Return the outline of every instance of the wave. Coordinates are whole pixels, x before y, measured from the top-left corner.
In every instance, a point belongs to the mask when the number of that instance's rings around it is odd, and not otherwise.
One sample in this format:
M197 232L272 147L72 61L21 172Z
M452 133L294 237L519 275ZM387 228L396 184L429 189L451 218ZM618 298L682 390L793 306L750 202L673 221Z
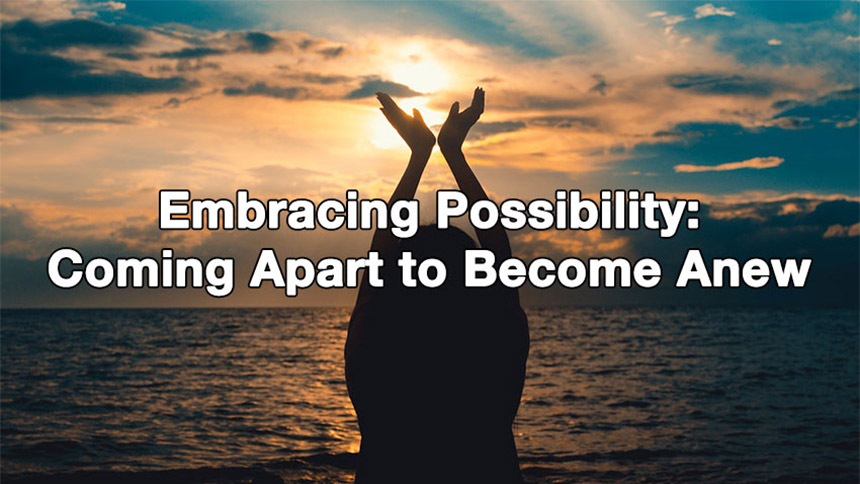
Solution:
M253 484L261 484L284 483L285 479L299 474L306 476L310 473L317 476L312 482L351 482L358 454L350 453L323 453L285 460L274 461L252 466L202 467L198 468L142 471L110 471L92 470L63 473L36 473L0 474L0 480L6 484L112 484L116 483L133 484L155 483L162 484L206 484L216 482L249 482Z

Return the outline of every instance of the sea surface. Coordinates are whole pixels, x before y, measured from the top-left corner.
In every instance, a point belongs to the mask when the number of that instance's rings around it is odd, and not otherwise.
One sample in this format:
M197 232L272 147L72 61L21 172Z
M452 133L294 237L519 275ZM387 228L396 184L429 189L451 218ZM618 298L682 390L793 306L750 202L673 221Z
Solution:
M357 423L345 388L342 353L349 311L343 308L304 309L4 310L0 322L1 385L0 454L3 482L111 482L202 483L351 482L359 438ZM805 310L682 308L548 308L528 310L532 338L525 391L514 429L526 482L661 482L670 483L749 482L858 482L860 416L858 312L841 310Z

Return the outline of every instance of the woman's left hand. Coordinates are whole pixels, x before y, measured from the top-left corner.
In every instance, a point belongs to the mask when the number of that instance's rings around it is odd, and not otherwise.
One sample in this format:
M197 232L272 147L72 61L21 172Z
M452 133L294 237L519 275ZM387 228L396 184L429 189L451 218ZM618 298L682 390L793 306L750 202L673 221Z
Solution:
M397 131L413 152L425 152L429 154L435 143L435 137L427 126L420 113L417 109L413 109L413 116L410 116L400 108L388 94L381 92L376 93L378 99L382 105L380 109L390 123Z

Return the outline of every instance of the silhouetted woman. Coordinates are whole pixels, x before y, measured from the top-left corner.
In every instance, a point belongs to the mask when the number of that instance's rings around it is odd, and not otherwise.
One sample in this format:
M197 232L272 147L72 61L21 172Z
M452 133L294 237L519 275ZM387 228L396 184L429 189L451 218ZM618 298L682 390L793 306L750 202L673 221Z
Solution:
M358 419L362 438L356 480L358 484L399 483L514 483L522 481L511 427L522 395L529 342L527 321L519 302L518 290L501 287L473 288L464 287L464 251L477 245L464 231L425 226L414 237L400 240L386 230L376 230L369 250L379 251L385 262L382 273L385 288L372 288L364 277L351 318L345 351L347 385ZM471 204L488 197L461 153L466 135L484 111L484 91L477 88L470 107L459 113L459 103L454 103L439 133L439 146L460 188ZM388 204L413 197L436 140L417 110L409 117L387 94L377 93L383 113L412 150L410 161ZM418 262L430 257L443 260L449 273L446 282L436 289L402 287L397 259L408 250ZM497 264L511 256L510 243L503 227L476 231L481 246L494 252Z

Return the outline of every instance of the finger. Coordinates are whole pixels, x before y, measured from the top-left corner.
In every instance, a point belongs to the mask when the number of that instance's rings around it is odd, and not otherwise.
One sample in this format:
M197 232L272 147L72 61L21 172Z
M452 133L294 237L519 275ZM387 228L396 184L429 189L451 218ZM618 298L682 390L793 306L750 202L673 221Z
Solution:
M391 125L396 129L398 124L391 116L389 111L384 108L379 108L382 113L386 118Z
M459 112L459 102L454 102L451 107L449 111L449 117L456 116Z
M423 117L418 109L413 108L413 117L422 125L426 126L426 124L423 118Z
M397 109L397 105L390 96L384 93L377 93L377 97L382 106L386 109L390 111L394 111Z
M399 115L403 117L407 117L407 115L396 103L389 95L383 92L377 92L377 97L378 99L385 109L389 111L389 115L394 116Z
M477 87L474 93L471 106L470 107L474 108L478 115L484 112L485 92L481 87Z
M390 96L383 92L375 92L376 96L380 103L384 106L389 105L393 102L390 97Z

